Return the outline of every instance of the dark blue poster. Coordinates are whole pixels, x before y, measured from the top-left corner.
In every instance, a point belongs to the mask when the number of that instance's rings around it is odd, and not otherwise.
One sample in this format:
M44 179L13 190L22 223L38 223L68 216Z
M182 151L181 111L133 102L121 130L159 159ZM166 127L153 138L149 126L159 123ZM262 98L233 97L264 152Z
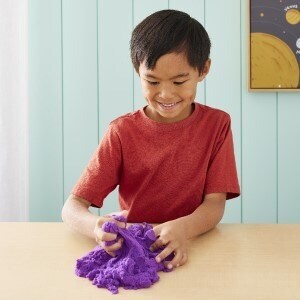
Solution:
M250 0L250 89L274 89L278 90L283 89L300 89L300 1L294 0Z

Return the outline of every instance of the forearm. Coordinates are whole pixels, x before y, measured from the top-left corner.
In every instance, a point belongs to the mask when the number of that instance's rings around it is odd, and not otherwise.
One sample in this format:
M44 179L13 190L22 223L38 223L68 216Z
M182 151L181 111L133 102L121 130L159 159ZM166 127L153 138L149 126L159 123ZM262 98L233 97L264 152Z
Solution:
M187 216L180 218L180 222L183 222L183 226L185 226L186 230L186 235L188 239L192 238L196 236L204 233L215 227L221 220L223 216L224 211L224 207L220 205L216 200L216 202L212 201L207 201L202 204L191 214Z
M71 201L67 200L67 201L63 208L62 212L62 216L63 222L67 224L71 229L80 233L93 239L95 239L94 233L94 229L96 224L96 220L100 217L99 216L92 214L85 206L80 203L75 201Z

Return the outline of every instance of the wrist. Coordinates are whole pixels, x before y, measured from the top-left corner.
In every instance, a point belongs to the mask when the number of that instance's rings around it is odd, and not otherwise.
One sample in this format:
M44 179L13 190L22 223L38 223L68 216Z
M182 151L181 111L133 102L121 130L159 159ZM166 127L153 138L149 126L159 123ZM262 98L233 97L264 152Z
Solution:
M182 220L180 226L182 226L186 236L186 239L190 239L194 237L196 234L194 232L195 226L195 222L193 214L191 214L181 218Z
M191 223L191 221L189 217L190 215L182 217L169 222L174 222L174 223L176 226L176 228L180 228L181 232L183 232L183 233L186 238L187 239L191 238L190 235L190 227L193 226L189 223Z
M197 211L196 211L191 214L184 217L184 221L182 226L184 226L186 234L187 239L191 239L208 231L215 227L218 223L214 218L211 218L202 214Z

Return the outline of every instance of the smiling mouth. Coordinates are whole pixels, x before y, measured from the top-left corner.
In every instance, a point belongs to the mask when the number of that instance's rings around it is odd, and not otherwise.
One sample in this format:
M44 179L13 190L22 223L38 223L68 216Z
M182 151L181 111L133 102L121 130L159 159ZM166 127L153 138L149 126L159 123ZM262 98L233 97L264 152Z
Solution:
M181 102L180 100L179 102L169 103L169 104L158 102L160 106L164 107L165 108L172 108L177 105L177 104Z

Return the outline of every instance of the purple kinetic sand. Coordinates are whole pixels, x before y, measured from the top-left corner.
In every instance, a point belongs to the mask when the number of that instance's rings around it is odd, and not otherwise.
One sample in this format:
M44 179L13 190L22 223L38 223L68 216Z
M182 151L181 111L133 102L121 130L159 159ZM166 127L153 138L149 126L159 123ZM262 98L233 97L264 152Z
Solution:
M170 270L165 267L163 262L157 263L155 258L164 248L160 248L153 252L149 250L150 247L156 239L152 226L146 223L140 224L135 224L123 229L119 227L113 222L105 222L102 227L105 232L117 233L117 240L122 237L124 238L123 245L119 250L115 252L116 256L113 257L108 254L98 245L90 252L81 258L77 260L75 272L78 276L87 278L92 281L92 284L98 287L106 288L114 294L118 293L118 287L122 286L126 289L136 289L149 287L159 280L158 271L170 272ZM115 219L122 222L126 222L125 218L121 216L114 216ZM164 260L172 260L172 255ZM111 242L107 244L113 244Z

